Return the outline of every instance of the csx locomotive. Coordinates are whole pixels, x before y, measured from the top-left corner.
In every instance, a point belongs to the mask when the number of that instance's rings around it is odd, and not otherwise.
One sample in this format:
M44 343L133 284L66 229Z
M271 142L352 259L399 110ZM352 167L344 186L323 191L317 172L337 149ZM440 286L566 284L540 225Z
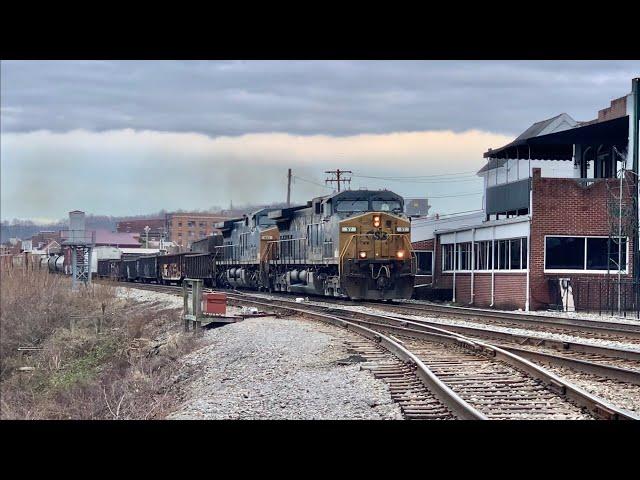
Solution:
M242 217L225 221L215 226L223 233L194 243L191 252L171 255L145 256L128 260L101 260L98 266L98 274L133 281L155 281L159 283L174 283L186 278L201 278L210 286L239 288L375 300L411 298L417 265L410 241L410 221L404 214L404 199L389 190L348 190L313 199L304 205L278 209L267 208Z

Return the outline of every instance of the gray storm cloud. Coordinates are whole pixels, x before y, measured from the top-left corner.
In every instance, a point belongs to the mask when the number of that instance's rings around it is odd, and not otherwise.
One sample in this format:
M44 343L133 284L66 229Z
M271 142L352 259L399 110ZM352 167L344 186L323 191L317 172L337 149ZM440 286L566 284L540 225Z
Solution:
M581 120L587 120L610 99L627 93L632 77L640 74L640 62L608 61L543 61L253 61L247 62L177 61L45 61L11 62L2 62L2 132L22 132L43 129L59 132L80 129L100 131L125 128L180 132L196 132L214 136L278 132L297 134L355 135L361 133L385 133L401 131L450 130L458 132L474 129L516 135L535 121L564 111Z
M444 213L481 207L481 181L472 174L483 165L482 152L507 143L534 122L565 111L580 121L591 119L614 98L628 93L631 78L640 74L640 61L573 62L487 61L246 61L228 62L190 61L2 61L0 65L1 111L1 218L61 218L68 210L79 208L98 214L137 214L166 209L200 209L218 205L279 202L285 198L287 168L294 168L293 200L300 202L330 191L322 185L325 169L353 169L352 187L388 188L406 196L430 196L435 210ZM460 172L464 175L446 181L411 177ZM409 177L392 180L366 177Z

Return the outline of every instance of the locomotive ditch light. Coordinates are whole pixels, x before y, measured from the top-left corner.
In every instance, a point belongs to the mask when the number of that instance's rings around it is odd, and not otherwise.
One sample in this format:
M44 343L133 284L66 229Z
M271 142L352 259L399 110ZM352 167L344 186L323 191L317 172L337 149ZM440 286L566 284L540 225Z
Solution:
M359 256L362 260L363 259L367 258L367 252L365 251L361 251L359 252Z
M376 227L380 227L381 222L380 221L380 216L377 215L373 217L373 226Z
M400 250L396 252L398 253L396 254L399 259L403 259L405 255L405 251L404 250Z

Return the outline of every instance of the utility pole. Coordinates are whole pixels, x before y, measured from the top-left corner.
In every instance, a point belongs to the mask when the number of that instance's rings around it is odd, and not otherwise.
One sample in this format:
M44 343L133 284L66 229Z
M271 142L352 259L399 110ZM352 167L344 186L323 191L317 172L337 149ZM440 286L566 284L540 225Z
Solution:
M149 240L148 236L149 236L150 227L148 225L144 227L144 229L146 236L146 244L145 246L148 250L149 246Z
M292 173L292 169L290 168L288 169L287 182L287 206L290 206L291 190Z
M336 169L332 171L325 171L326 174L331 174L336 178L329 178L325 180L325 183L330 183L337 182L337 189L339 193L341 190L341 183L349 183L350 187L351 178L342 178L342 175L346 173L353 173L353 171Z

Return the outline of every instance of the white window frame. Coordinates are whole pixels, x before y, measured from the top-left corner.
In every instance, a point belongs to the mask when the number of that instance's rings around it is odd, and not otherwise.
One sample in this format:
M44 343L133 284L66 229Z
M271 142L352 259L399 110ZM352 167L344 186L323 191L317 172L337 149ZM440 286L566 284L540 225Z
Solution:
M435 262L434 251L432 250L414 250L414 253L428 253L430 252L432 256L431 269L431 274L416 274L416 277L429 277L434 275L435 266Z
M587 238L609 238L609 236L603 235L593 235L589 236L581 235L571 235L549 234L544 236L544 244L543 273L572 273L595 274L603 274L605 275L619 272L615 269L595 270L586 268L587 260ZM546 264L546 241L548 237L579 238L583 238L585 243L583 264L585 268L583 269L547 269ZM621 274L625 275L629 274L629 236L623 236L622 238L626 239L625 249L626 253L626 262L624 270L620 270Z
M511 269L511 253L510 248L512 240L520 240L521 249L520 250L520 265L522 266L524 260L526 260L528 245L526 250L522 248L523 240L527 240L527 237L522 237L497 238L494 240L483 240L475 242L463 242L446 244L442 244L442 247L449 245L456 245L456 254L457 260L460 260L461 255L459 246L464 243L471 243L473 248L473 243L477 243L488 242L489 248L491 250L491 242L496 241L495 257L492 256L492 262L494 262L497 257L499 260L499 241L506 241L508 246L508 252L507 259L509 268L505 269L494 268L495 262L488 265L490 268L483 270L474 269L473 272L477 274L491 273L492 270L501 274L506 274L513 273L518 274L527 272L528 268ZM445 262L444 247L442 250L442 273L453 273L453 270L445 270ZM456 270L454 271L459 273L469 273L473 270L468 269L466 270ZM549 235L552 236L559 236L557 235ZM459 261L457 263L459 266Z

